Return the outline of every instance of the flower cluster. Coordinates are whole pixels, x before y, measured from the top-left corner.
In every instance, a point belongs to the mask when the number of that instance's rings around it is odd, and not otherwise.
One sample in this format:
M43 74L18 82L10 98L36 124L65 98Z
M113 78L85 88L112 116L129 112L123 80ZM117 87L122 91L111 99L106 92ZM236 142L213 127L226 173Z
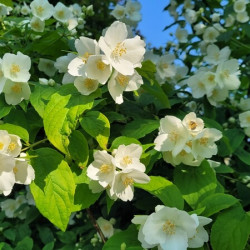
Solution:
M31 182L35 177L34 169L28 163L25 159L25 154L20 154L21 152L22 145L19 137L15 135L11 134L4 130L0 130L0 193L3 193L5 196L10 194L12 190L15 183L27 185L31 183Z
M190 215L186 212L176 208L172 208L161 205L155 207L155 212L149 215L137 215L133 218L132 223L141 225L140 228L138 238L141 243L143 248L149 248L158 247L159 250L168 250L179 249L184 250L188 248L198 248L203 246L204 242L208 242L208 234L204 228L205 225L209 224L212 220L208 218L194 214Z
M93 192L99 192L106 188L109 195L113 200L118 198L124 201L132 201L134 194L134 183L148 183L150 180L149 176L145 174L145 166L140 162L140 158L142 153L142 146L135 144L131 144L127 146L121 144L114 153L114 157L106 152L108 151L96 151L94 154L94 160L88 167L87 172L87 176L93 181L89 184Z
M159 134L154 141L156 150L163 152L163 157L166 162L170 163L175 166L181 163L192 166L199 166L202 161L206 158L210 158L217 153L217 146L214 141L218 141L222 137L222 133L218 130L213 128L204 128L204 123L202 119L196 117L196 113L192 112L187 114L182 121L180 119L173 116L166 116L160 120Z
M4 92L6 102L9 104L15 105L21 102L23 99L28 100L31 93L28 81L30 79L30 75L29 71L31 67L31 60L29 56L25 55L18 51L17 54L5 53L2 59L0 57L0 93Z
M210 66L200 68L196 73L187 80L187 85L191 88L193 97L196 98L200 98L206 95L211 105L216 106L218 102L224 101L228 96L229 90L234 90L238 89L240 85L240 81L238 75L240 74L238 61L235 59L228 60L231 52L228 46L220 50L219 47L214 44L212 44L207 47L207 56L204 57L204 61L208 63Z
M128 37L128 31L126 25L116 20L106 31L104 36L101 36L98 42L95 40L85 37L81 37L75 41L75 46L78 53L77 57L72 60L68 66L68 73L75 77L74 84L80 93L84 95L88 95L93 92L98 88L98 84L104 85L108 80L108 89L112 97L116 103L120 104L124 101L122 95L124 91L133 91L138 89L143 82L141 77L135 70L136 67L141 67L141 63L145 52L145 42L138 36L131 38Z
M115 7L112 11L111 14L113 16L118 20L119 20L128 24L134 26L141 20L141 15L140 13L141 5L140 3L136 1L128 0L125 5L125 6L118 4Z

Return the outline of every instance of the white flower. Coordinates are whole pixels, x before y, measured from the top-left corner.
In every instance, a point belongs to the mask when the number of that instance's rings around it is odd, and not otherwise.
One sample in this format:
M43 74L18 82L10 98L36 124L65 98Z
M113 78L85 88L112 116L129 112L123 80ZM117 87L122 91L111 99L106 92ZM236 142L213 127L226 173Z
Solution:
M126 168L121 171L116 173L110 192L111 197L117 197L122 200L125 201L130 201L133 199L134 193L134 188L133 184L136 183L148 183L150 180L149 176L139 170L131 168Z
M233 25L235 21L235 17L233 15L229 14L226 18L225 23L225 27L229 27L233 26Z
M239 114L239 117L240 125L243 129L244 128L250 127L250 110Z
M0 153L6 153L8 149L8 147L11 141L11 139L7 131L3 130L0 130Z
M113 162L115 166L123 170L124 169L130 169L132 168L140 171L143 172L145 171L145 165L140 162L140 158L142 153L142 148L140 145L136 144L131 144L126 146L124 145L120 145L117 150L115 154L115 156Z
M183 250L187 249L188 245L188 239L194 236L196 232L196 224L193 218L191 218L189 214L176 208L172 208L163 206L156 206L156 212L153 213L146 218L142 218L142 224L140 230L141 231L139 240L143 242L143 247L151 247L158 246L158 249L165 250Z
M99 45L107 57L113 67L120 73L124 75L133 75L135 67L141 67L141 61L143 60L143 56L145 52L145 42L138 36L128 39L127 40L128 32L125 24L118 21L116 21L106 30L105 36L101 36L99 40Z
M225 88L222 89L218 87L217 87L213 89L212 92L207 95L208 100L211 105L216 106L217 106L217 103L220 102L224 101L228 97L228 93L229 91Z
M0 4L0 17L5 17L3 16L9 15L9 13L12 9L12 8L5 5L1 3Z
M124 91L127 92L136 90L140 88L140 87L143 83L142 77L135 71L133 75L123 75L120 73L116 71L115 71L110 79L108 83L108 89L110 93L110 94L116 103L119 104L123 103L123 93Z
M80 16L82 13L82 9L80 5L76 3L74 3L74 4L69 6L69 8L75 16Z
M31 11L32 10L28 7L30 6L26 6L28 5L24 2L22 7L21 10L21 14L26 15L28 15Z
M179 25L176 30L175 35L179 42L182 43L186 43L188 41L187 36L188 38L188 33L186 29L182 29Z
M18 205L14 199L7 199L1 202L1 207L2 211L6 212L5 213L5 216L8 218L14 218L15 216L15 211L17 210L18 206Z
M191 135L195 135L203 130L204 127L204 123L202 119L196 117L196 114L194 112L190 112L190 113L186 115L182 121L183 124L190 133Z
M237 13L236 18L237 21L241 23L245 23L249 21L249 17L247 11L245 11L243 12Z
M192 151L194 155L197 158L199 156L206 158L211 158L213 154L214 155L217 154L218 148L217 150L217 146L214 142L219 140L222 136L221 130L220 132L219 130L212 128L206 128L203 130L198 134L196 136L192 142Z
M54 7L46 0L33 0L30 5L32 14L35 16L39 18L43 21L48 19L53 15L54 11Z
M75 54L69 53L65 56L62 56L56 59L56 63L55 61L54 66L59 72L60 73L66 73L68 70L68 64L77 56L73 55Z
M54 75L56 71L56 67L55 69L54 64L55 62L51 60L43 58L40 58L39 61L38 65L38 69L43 72L47 75L51 77L54 76Z
M166 116L160 120L160 125L159 134L156 138L154 142L156 144L155 146L155 150L164 152L165 151L172 151L174 157L175 156L181 152L189 138L188 132L184 125L183 125L181 120L173 116Z
M176 69L174 65L173 64L174 59L175 61L175 56L172 54L167 54L162 56L161 56L156 64L157 73L158 73L161 79L165 79L167 77L174 77L176 73Z
M17 157L21 152L21 150L22 146L21 141L19 136L13 134L9 134L10 141L8 147L6 151L6 155L7 154L13 157Z
M29 71L31 67L31 61L30 57L25 55L20 52L17 52L17 55L9 53L4 54L2 61L2 70L4 74L4 77L9 79L13 81L23 82L27 82L30 78L30 74Z
M15 166L13 169L13 171L15 175L15 183L21 184L28 185L35 179L35 173L33 167L30 165L28 163L25 158L16 158L15 161ZM23 153L19 156L24 157Z
M86 37L79 37L81 38L75 40L75 46L78 53L78 56L71 61L68 66L68 73L72 75L73 76L85 76L85 68L87 61L88 63L88 58L92 55L99 55L100 53L100 49L97 43L97 41Z
M172 81L180 86L184 85L185 83L185 81L183 79L187 74L189 70L189 68L185 66L176 66L176 72L173 78L172 77Z
M245 110L250 110L250 98L244 99L245 98L241 98L240 100L240 104L239 102L238 107L242 110L247 111Z
M116 5L114 9L112 10L110 14L115 17L115 18L119 20L120 19L124 18L125 16L125 7L121 5L117 4L119 5Z
M45 27L45 21L40 20L38 17L33 16L30 22L31 29L37 32L43 32Z
M4 73L2 69L2 60L0 57L0 93L1 93L5 84L6 80L5 76L4 78Z
M97 80L92 79L88 78L85 76L78 76L80 77L76 77L74 81L74 85L77 89L82 95L88 95L95 91L98 87L99 84Z
M236 13L240 13L245 12L246 8L246 1L244 0L239 0L235 1L233 6L234 10Z
M111 155L110 155L105 151L96 151L94 154L94 161L88 166L87 171L87 175L90 179L98 181L101 186L105 188L112 183L114 178L115 172L115 167L112 162L113 158Z
M15 183L15 176L13 172L13 169L15 165L15 161L13 157L7 155L1 154L0 155L0 193L3 193L5 196L10 194Z
M184 8L187 9L193 9L194 7L194 5L192 1L190 0L185 0L184 3Z
M59 2L58 2L54 8L54 12L53 17L58 21L63 22L61 23L65 23L72 17L72 13L69 8L64 5L63 3Z
M114 230L113 226L109 221L104 219L103 217L99 217L96 221L102 232L105 238L109 238L114 234Z
M28 100L30 96L31 92L30 88L28 83L22 82L14 82L10 80L7 80L4 87L3 92L5 95L5 99L8 105L16 105L20 103L23 99Z
M194 24L194 29L196 32L195 33L196 35L200 35L203 34L204 31L206 27L203 23L199 23L195 25Z
M141 4L138 2L137 1L133 2L130 0L128 0L125 6L125 12L132 21L136 21L137 22L141 20L141 13L140 15Z
M246 127L248 128L244 128L244 131L247 136L250 137L250 127Z
M204 73L206 72L201 71L199 72L198 72L194 75L189 78L188 78L187 82L188 86L192 89L192 94L194 98L200 98L207 94L207 87L205 83L204 82Z
M105 55L92 55L94 56L90 56L86 65L86 67L85 69L87 77L97 80L100 84L105 84L109 78L111 74L112 70L112 68L107 59Z
M231 52L230 48L227 46L220 50L219 47L214 44L212 44L207 47L207 56L204 57L204 60L209 63L215 65L216 65L227 60L228 60L229 57Z
M238 77L238 76L240 73L239 68L239 64L237 60L236 59L232 59L227 61L219 63L218 67L217 67L215 80L218 84L219 87L223 89L224 88L228 90L233 90L238 89L240 85L240 81Z
M76 31L75 28L78 26L79 22L76 18L69 18L67 21L67 23L68 27L67 25L68 30L72 32L73 35Z
M220 13L213 13L211 16L213 22L219 22L220 20Z
M203 246L204 244L204 242L208 242L209 238L207 231L204 228L205 225L209 224L212 220L212 219L206 217L200 216L195 215L197 214L192 214L191 216L194 220L195 221L197 226L196 230L196 234L191 238L188 239L188 247L191 248L198 248Z
M197 20L197 16L198 18L197 12L191 9L186 9L185 13L184 15L188 23L192 24L196 22Z
M203 34L203 40L208 43L212 43L216 42L216 40L220 33L213 27L210 27L206 28Z

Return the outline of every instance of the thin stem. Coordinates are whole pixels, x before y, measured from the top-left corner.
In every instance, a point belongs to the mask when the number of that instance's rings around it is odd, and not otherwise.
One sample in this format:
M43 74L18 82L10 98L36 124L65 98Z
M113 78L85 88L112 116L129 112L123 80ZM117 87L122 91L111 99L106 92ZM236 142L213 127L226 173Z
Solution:
M41 140L30 145L22 149L21 151L24 151L34 147L35 146L36 146L42 143L47 141L49 139L46 138L42 140Z
M88 207L86 210L89 217L93 225L100 236L103 243L105 244L106 241L102 231L101 230L92 213L90 209Z

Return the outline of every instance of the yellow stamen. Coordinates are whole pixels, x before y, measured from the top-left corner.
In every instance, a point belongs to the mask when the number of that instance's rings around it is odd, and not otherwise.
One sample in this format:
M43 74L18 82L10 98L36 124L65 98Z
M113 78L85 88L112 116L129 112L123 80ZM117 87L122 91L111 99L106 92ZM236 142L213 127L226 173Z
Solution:
M117 82L123 87L127 86L129 79L130 78L121 74L118 74L116 77Z
M13 63L10 69L10 71L12 74L16 74L16 73L20 72L20 66L14 63Z
M60 18L64 18L65 12L62 10L61 10L57 12L57 16Z
M41 6L37 6L39 7L36 7L36 11L40 16L44 10L45 9Z
M209 75L208 80L208 81L213 82L215 78L215 76L213 75Z
M123 165L128 165L132 163L132 158L129 156L124 156L121 162Z
M194 130L196 129L197 125L197 123L193 121L190 121L189 124L189 129Z
M17 145L15 142L11 142L8 147L9 152L10 151L14 151Z
M169 136L170 140L174 142L177 141L178 137L178 134L176 132L172 131L173 132L169 133Z
M0 143L0 150L2 150L4 146L4 145L1 141Z
M124 186L126 187L130 185L133 185L134 181L131 177L126 177L123 181Z
M99 59L96 63L97 68L102 71L106 68L107 65L100 60Z
M11 89L14 93L21 93L22 91L22 87L20 83L14 83L16 84L12 86Z
M18 168L16 167L15 168L14 166L13 171L15 175L18 171Z
M171 235L175 234L176 230L175 227L176 227L174 223L169 220L168 220L164 223L163 228L163 230L166 234Z
M202 145L206 145L208 142L208 138L207 137L203 137L199 139L199 143Z
M112 52L112 56L116 57L120 57L128 52L127 51L127 50L123 43L119 42L119 44L118 42L115 48Z
M89 56L93 55L87 52L85 52L83 56L81 58L84 63L86 63L89 57Z
M100 168L100 172L102 173L106 173L110 172L111 168L111 166L106 164L103 164Z
M83 83L85 87L86 88L90 91L94 89L95 85L95 83L94 85L95 80L88 78L86 78Z

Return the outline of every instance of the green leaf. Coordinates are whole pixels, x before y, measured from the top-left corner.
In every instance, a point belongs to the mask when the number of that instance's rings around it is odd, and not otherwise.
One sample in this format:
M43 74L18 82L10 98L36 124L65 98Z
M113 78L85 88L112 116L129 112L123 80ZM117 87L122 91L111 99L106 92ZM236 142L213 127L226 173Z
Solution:
M117 149L119 146L120 145L124 144L125 146L129 145L133 143L135 144L139 144L141 143L137 140L136 139L124 136L120 136L122 137L117 137L112 143L110 150Z
M204 207L205 207L205 209L202 214L203 215L207 217L209 217L214 214L217 213L222 210L230 207L233 205L235 205L238 201L236 198L230 195L221 193L217 193L210 195L204 199L200 202L199 203L197 207L198 209Z
M49 243L48 243L41 249L44 250L53 250L54 248L54 241Z
M204 117L202 118L205 124L205 127L210 128L215 128L221 131L223 131L223 128L219 123L212 119L206 118L208 117Z
M137 139L141 138L155 130L159 128L160 124L159 125L159 120L138 119L137 119L127 124L123 130L122 129L121 134L128 137L132 137L136 139Z
M15 125L6 123L2 124L0 124L0 130L7 130L8 132L8 133L17 135L23 140L26 142L30 141L29 140L29 135L27 130L20 126Z
M69 140L68 138L72 131L76 128L77 122L81 114L88 109L91 109L94 103L94 98L98 96L100 92L97 91L88 96L84 96L80 94L77 90L72 84L68 84L61 87L61 89L56 93L52 95L50 100L45 109L44 116L44 128L47 136L50 142L58 149L65 154L69 153L67 148L69 144Z
M16 247L15 250L32 250L33 248L33 240L29 237L25 237L22 241L18 242Z
M165 205L171 207L176 207L179 209L183 209L184 205L184 201L180 192L178 188L171 182L162 177L158 176L150 176L150 182L147 184L135 184L135 186L144 190L159 198L163 203Z
M14 241L16 237L16 230L13 228L12 228L5 230L3 233L4 237L8 239L9 240Z
M248 165L250 165L250 153L243 149L245 148L241 147L239 148L235 151L235 155L243 162Z
M67 163L64 161L63 156L56 151L50 148L42 148L37 150L29 152L29 155L34 157L31 157L31 164L35 171L36 177L33 183L30 185L32 193L36 203L36 207L38 208L42 215L49 219L53 224L62 230L65 231L69 220L74 202L75 186L73 175Z
M12 0L0 0L0 4L1 3L7 6L12 7L13 7L13 4Z
M101 194L102 193L91 193L93 192L89 189L89 185L87 184L82 183L77 185L76 188L74 200L74 206L72 212L75 211L80 211L80 210L88 208L97 201Z
M102 149L107 149L108 140L110 135L110 125L109 121L105 115L100 112L96 111L89 111L81 118L80 123L82 127L90 136L94 137L99 144Z
M231 150L232 150L231 153L235 152L235 150L239 147L243 140L244 140L245 136L244 131L243 133L242 129L229 129L224 132L225 137L226 136L227 136L230 142Z
M174 182L181 192L185 201L194 209L195 209L199 200L209 195L214 193L217 185L217 182L214 170L212 169L207 161L203 161L199 167L181 166L176 167L174 173Z
M9 105L5 102L4 95L0 95L0 119L6 116L7 115L8 115L12 108L12 105Z
M218 173L234 173L234 169L224 164L222 164L219 166L214 168L217 174Z
M138 240L138 232L134 224L130 225L128 229L124 231L116 233L110 238L108 240L105 244L102 249L105 250L116 250L121 249L121 244L126 244L126 249L137 249L138 246L138 249L143 249L141 248L141 244Z
M32 105L40 116L43 117L45 108L50 99L51 95L55 93L58 89L55 87L47 86L39 84L39 85L37 84L32 92L30 96L30 101Z
M241 250L245 249L245 246L247 242L250 230L249 226L250 222L249 216L245 212L240 205L238 205L226 210L219 214L214 223L211 230L211 244L214 250L220 250L224 249L231 250Z
M87 141L83 134L79 131L75 130L77 131L73 131L69 137L69 144L68 149L71 156L73 160L75 160L79 167L82 168L86 167L88 162L89 154L89 149Z

